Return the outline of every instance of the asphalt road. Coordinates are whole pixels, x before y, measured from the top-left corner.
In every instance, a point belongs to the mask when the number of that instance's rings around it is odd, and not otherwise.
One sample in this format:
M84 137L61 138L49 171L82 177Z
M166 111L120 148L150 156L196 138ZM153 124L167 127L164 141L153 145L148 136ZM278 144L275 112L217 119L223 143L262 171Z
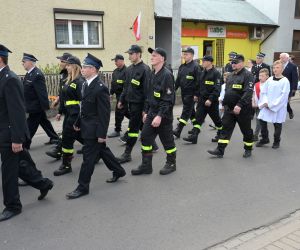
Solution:
M139 142L133 152L133 162L125 165L128 175L115 184L108 184L104 181L111 175L103 163L97 165L92 179L89 195L76 200L66 200L64 195L76 187L82 157L76 155L73 165L73 173L55 178L52 173L61 163L50 159L43 153L50 147L42 145L48 140L44 134L35 137L31 153L37 164L44 174L54 180L55 186L44 201L37 201L38 191L28 187L20 188L23 211L21 215L0 224L0 250L17 250L21 249L36 250L67 250L72 249L135 250L202 249L242 232L271 222L295 210L300 208L300 168L299 164L300 130L300 101L293 101L296 116L293 120L287 120L283 128L281 148L277 150L272 149L270 145L264 148L255 148L252 159L242 158L243 145L240 131L237 127L223 159L211 158L206 151L217 146L209 140L216 134L208 125L210 122L208 118L196 145L186 145L181 139L175 141L178 149L177 172L167 176L160 176L158 172L164 163L165 155L158 139L160 150L154 156L154 171L152 175L142 176L130 176L130 170L138 165L141 159ZM115 139L110 139L108 144L116 155L122 154L124 147Z

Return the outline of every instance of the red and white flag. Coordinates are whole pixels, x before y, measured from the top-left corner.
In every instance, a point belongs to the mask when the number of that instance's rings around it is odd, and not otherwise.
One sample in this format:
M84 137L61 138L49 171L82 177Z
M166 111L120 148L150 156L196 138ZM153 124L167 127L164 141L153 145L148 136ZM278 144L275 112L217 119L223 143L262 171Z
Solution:
M141 31L140 33L141 25L141 11L138 16L136 18L133 24L132 29L133 27L133 32L136 38L136 41L139 41L141 38Z

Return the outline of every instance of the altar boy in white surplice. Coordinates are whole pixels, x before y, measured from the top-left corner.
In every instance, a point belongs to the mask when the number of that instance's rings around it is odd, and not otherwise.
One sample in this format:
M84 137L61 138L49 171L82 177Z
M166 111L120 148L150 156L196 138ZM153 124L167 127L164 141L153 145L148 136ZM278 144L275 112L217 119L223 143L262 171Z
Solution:
M274 75L268 79L262 88L260 93L261 97L258 104L260 111L258 118L261 124L261 132L262 138L256 145L257 147L261 147L265 144L269 144L269 136L267 124L268 122L274 124L274 140L272 148L277 149L280 145L280 139L282 127L282 123L286 121L287 107L288 100L290 89L290 84L288 79L282 75L283 69L283 64L279 61L275 61L273 65L273 71Z

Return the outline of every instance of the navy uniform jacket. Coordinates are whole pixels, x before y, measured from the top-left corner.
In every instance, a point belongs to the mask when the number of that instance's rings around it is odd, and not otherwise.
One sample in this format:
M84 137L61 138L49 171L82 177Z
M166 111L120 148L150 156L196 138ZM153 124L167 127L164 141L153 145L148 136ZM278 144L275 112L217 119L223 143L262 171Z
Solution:
M254 83L260 82L259 81L259 71L264 68L268 69L269 73L269 77L270 75L271 77L272 73L270 66L267 64L263 63L259 65L255 64L253 65L251 69L251 73L253 74L254 78Z
M243 69L236 73L234 72L228 75L226 83L225 91L225 95L223 101L223 105L231 110L233 110L236 105L240 107L245 111L249 110L250 111L251 110L253 90L253 86L254 86L253 82L254 78L252 74L247 70L244 67Z
M116 95L118 98L121 94L126 81L126 66L124 65L121 69L117 68L113 71L112 76L112 80L111 84L110 95L112 95L116 94Z
M174 78L172 73L164 66L160 71L156 73L153 71L150 78L150 87L147 100L145 107L145 113L155 116L157 115L163 118L173 119L173 108L175 100L174 82Z
M0 73L0 148L11 147L11 143L23 143L30 138L26 120L24 102L23 88L20 79L6 66Z
M83 93L81 105L81 112L78 120L76 121L75 126L80 127L81 129L81 135L83 139L92 139L101 138L105 139L106 137L109 124L111 107L110 109L110 100L108 88L104 84L98 75L90 84L88 87L86 82L83 86Z
M41 70L36 67L28 74L26 74L23 81L26 111L28 113L38 113L49 109L49 102L47 90L45 82L45 78L43 72L42 74Z
M283 72L283 76L287 77L290 83L290 95L291 97L292 93L293 90L297 90L298 84L298 77L297 66L294 64L290 62L289 61Z
M176 91L180 86L181 90L182 95L194 95L196 90L196 84L198 80L200 69L199 65L194 61L192 60L191 62L180 65L178 72L178 75L175 84Z

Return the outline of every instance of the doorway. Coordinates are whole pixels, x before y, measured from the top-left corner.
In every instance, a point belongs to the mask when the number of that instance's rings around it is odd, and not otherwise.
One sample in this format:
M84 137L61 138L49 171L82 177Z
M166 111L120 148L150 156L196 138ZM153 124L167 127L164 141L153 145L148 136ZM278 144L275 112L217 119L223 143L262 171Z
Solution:
M212 56L213 56L213 42L215 41L203 41L203 56L207 55Z

